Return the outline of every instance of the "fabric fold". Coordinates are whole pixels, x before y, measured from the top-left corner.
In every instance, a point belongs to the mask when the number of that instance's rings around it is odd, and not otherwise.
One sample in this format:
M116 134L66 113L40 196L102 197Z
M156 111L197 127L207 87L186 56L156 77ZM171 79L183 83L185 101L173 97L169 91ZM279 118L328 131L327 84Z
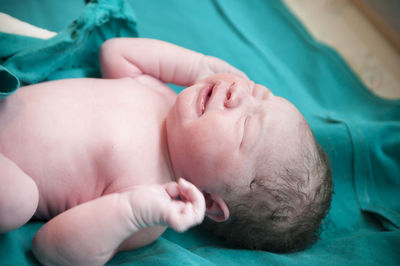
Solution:
M21 83L28 84L65 77L73 78L78 77L100 77L98 58L98 51L100 46L105 40L115 37L137 37L135 17L129 5L123 0L100 0L87 3L80 17L75 20L67 27L51 39L41 41L31 38L31 42L28 47L29 39L24 38L25 45L21 45L21 49L17 51L10 46L8 51L2 52L2 54L10 57L2 64L11 72L20 79ZM2 37L4 43L8 40L16 39L15 35L5 34ZM66 75L61 75L56 72L66 72Z
M20 84L19 79L14 75L6 68L5 67L0 65L0 101L14 92L19 88Z

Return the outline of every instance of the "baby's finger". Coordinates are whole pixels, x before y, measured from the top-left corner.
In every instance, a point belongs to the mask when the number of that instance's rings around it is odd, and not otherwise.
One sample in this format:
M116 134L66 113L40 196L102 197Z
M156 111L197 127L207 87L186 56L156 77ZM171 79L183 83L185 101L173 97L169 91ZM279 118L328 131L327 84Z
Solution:
M178 181L179 189L182 196L192 203L194 210L200 214L200 215L204 215L205 209L205 200L203 195L198 189L198 188L191 183L187 181L182 178L181 177Z
M170 182L163 185L163 186L168 194L171 198L177 198L180 194L179 187L178 189L178 184L175 182Z
M175 211L171 212L168 222L168 225L176 231L181 232L185 231L189 228L198 224L203 220L203 217L199 217L194 211L192 204L189 202L184 203L182 202L178 202L176 203L181 203L176 205L175 206Z
M249 78L245 73L241 71L236 69L238 71L234 74L236 74L248 80L249 80Z

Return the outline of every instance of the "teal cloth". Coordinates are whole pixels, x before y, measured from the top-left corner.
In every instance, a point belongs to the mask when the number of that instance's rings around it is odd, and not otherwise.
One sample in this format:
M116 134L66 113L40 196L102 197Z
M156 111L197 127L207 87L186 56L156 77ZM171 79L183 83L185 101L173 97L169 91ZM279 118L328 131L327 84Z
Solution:
M42 40L29 44L25 37L23 43L29 45L20 45L21 49L7 59L3 64L24 83L36 83L41 81L58 79L67 77L72 78L85 77L89 76L94 77L100 77L99 66L97 58L99 48L102 42L113 37L137 36L135 28L135 21L132 11L127 3L122 0L115 0L113 1L94 1L86 6L81 16L75 20L65 29L61 31L54 37L48 40ZM15 48L10 45L11 41L16 39L15 35L9 34L4 34L0 37L4 39L1 47L4 51ZM10 39L9 45L6 45L6 39Z
M138 250L120 253L110 261L110 265L124 264L197 265L246 265L250 264L307 265L400 265L400 100L383 100L370 93L334 50L314 40L300 23L280 1L178 0L161 1L153 0L129 0L130 7L123 1L95 1L89 6L83 7L80 1L70 1L56 6L49 0L40 2L41 7L31 10L47 10L45 15L31 17L16 4L7 12L36 25L59 31L59 35L48 41L21 39L20 45L7 46L8 35L0 39L0 54L7 54L2 63L8 70L7 77L16 76L23 83L33 83L50 79L99 75L96 50L105 39L115 36L136 36L162 39L195 50L222 58L247 73L251 79L268 87L275 93L292 101L303 113L313 129L317 138L329 155L333 167L335 192L330 213L325 220L321 238L313 247L301 252L290 254L276 254L268 252L229 249L224 242L199 228L195 228L184 234L179 234L169 230L153 244ZM37 264L30 250L32 237L43 223L32 222L19 229L0 236L0 264L29 265ZM15 79L8 88L1 79L1 89L8 93L16 87ZM64 6L67 15L52 13L50 8ZM70 22L78 15L77 8L82 12L76 23ZM103 22L101 14L109 14ZM3 5L4 0L0 0L0 12ZM53 20L58 22L50 27ZM182 88L173 86L178 91Z
M14 75L8 71L8 69L1 65L0 66L0 100L4 99L5 98L14 92L19 88L20 84L19 79Z

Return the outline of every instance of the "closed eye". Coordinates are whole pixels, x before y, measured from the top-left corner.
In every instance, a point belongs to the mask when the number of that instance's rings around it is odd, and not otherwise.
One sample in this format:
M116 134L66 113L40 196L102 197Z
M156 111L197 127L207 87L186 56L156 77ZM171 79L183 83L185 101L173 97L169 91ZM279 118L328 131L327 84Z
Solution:
M242 138L240 144L240 148L242 148L243 143L244 145L244 139L245 141L246 134L249 118L249 116L246 116L243 123L242 132Z
M252 190L257 186L255 185L258 185L255 177L250 183L249 188L250 186L251 191Z

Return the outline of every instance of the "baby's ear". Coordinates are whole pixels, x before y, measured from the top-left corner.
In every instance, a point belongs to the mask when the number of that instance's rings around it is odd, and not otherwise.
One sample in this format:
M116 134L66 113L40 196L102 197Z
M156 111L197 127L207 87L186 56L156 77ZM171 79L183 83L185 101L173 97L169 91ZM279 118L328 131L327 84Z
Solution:
M206 201L206 216L213 220L217 222L221 222L225 221L229 218L230 212L229 214L229 209L226 203L219 195L215 194L211 194L204 192L204 196Z

